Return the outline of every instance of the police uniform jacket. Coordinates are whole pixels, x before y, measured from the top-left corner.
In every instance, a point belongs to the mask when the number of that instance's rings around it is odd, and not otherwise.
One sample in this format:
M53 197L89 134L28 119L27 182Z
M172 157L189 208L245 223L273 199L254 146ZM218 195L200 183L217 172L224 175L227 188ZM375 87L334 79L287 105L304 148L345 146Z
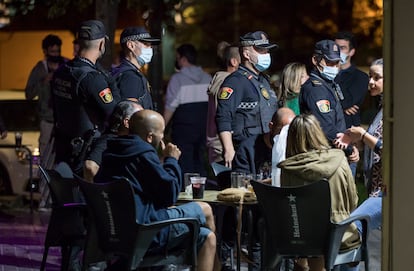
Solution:
M57 133L61 136L68 138L72 138L82 136L88 131L97 127L100 132L104 131L107 118L112 112L116 104L119 100L119 93L113 81L107 74L97 69L95 65L90 61L84 58L77 57L64 65L56 71L52 80L52 89L55 117L55 122Z
M312 71L308 80L302 85L299 97L300 111L303 113L313 114L318 119L325 134L328 140L331 142L336 138L336 134L345 131L346 127L343 111L340 101L341 93L337 86L334 82L326 80L320 77L317 71Z
M142 105L144 109L153 109L153 103L151 95L151 88L149 82L139 69L129 61L127 59L123 59L120 65L113 70L112 74L116 81L118 87L120 91L121 99L137 99L138 103Z
M257 135L269 132L268 124L271 120L272 115L277 109L277 99L275 93L271 87L267 78L264 74L257 75L247 68L241 65L237 71L229 75L222 84L218 97L218 105L216 115L217 130L219 134L224 131L230 131L234 140L242 140L253 135Z

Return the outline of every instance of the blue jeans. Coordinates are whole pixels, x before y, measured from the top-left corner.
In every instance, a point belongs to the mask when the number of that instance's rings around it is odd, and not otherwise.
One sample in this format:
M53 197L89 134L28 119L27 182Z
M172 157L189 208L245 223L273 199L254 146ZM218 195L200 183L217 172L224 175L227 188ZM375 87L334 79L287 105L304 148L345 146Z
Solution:
M351 216L356 215L365 215L369 216L370 219L369 230L373 229L377 229L380 228L382 221L382 198L380 197L369 197L359 206L351 213ZM361 223L358 221L355 223L360 233L362 232L362 227Z
M354 163L349 163L350 168L353 176L355 179L357 168L357 162L352 162Z
M369 216L370 220L369 228L368 230L376 229L380 228L382 221L382 197L369 197L359 206L351 214L351 216L358 215L365 215ZM354 267L350 267L346 264L341 266L340 271L355 271L360 270L358 266ZM360 221L356 221L355 224L357 226L359 233L362 233L362 225Z
M167 214L169 219L182 218L196 218L199 222L201 226L200 229L198 238L197 243L198 250L200 250L208 235L211 231L205 227L206 219L199 204L195 202L189 203L177 206L167 209ZM184 235L189 232L188 227L184 224L173 224L170 228L169 240L180 239L180 237ZM170 244L173 241L169 241Z

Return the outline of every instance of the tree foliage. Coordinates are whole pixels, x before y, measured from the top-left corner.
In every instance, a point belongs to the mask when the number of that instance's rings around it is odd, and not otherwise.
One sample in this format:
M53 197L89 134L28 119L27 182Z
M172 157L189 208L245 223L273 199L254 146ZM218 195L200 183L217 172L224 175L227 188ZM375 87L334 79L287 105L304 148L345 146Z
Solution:
M34 9L35 5L35 0L1 0L0 3L0 16L4 17L3 16L11 18L15 16L17 15L15 14L26 14L30 11Z
M346 30L351 31L356 35L360 45L366 54L380 51L382 43L382 0L322 0L318 1L298 0L267 0L263 1L251 0L42 0L2 0L0 4L6 5L10 10L10 16L17 14L26 14L39 6L46 6L48 18L54 19L72 15L71 11L76 10L84 17L87 12L90 18L91 6L95 11L95 18L103 20L111 31L116 28L122 28L132 23L125 20L123 14L113 23L105 20L113 15L115 8L107 10L103 7L115 7L122 6L135 11L135 16L140 18L140 22L144 22L154 35L161 36L162 31L167 31L176 37L176 44L187 42L194 43L199 50L201 56L206 55L207 65L211 64L211 53L214 54L216 45L221 40L236 43L241 35L251 31L262 30L269 34L271 40L279 44L280 49L273 54L275 59L273 67L279 69L286 63L294 60L304 62L308 60L315 41L326 38L331 38L338 30ZM68 18L67 23L80 23ZM132 24L139 22L135 20Z

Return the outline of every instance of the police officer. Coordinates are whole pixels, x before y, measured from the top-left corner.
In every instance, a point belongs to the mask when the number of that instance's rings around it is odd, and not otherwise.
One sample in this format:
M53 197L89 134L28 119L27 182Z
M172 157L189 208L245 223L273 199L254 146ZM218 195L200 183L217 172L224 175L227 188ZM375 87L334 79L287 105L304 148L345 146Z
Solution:
M256 142L263 142L262 135L269 132L268 125L274 112L277 110L277 99L275 93L271 87L267 76L263 72L271 65L271 58L268 50L278 46L270 43L265 32L259 31L247 33L240 38L240 46L241 64L237 71L228 76L223 83L217 97L218 101L216 116L217 129L223 146L223 156L225 165L236 171L256 174L257 168L257 156L255 155L258 149L255 149ZM264 148L264 144L258 144Z
M118 88L120 89L120 94L122 99L128 99L139 103L146 109L153 109L153 103L150 91L150 86L148 81L140 69L146 64L150 63L153 55L153 50L152 46L159 43L160 39L152 37L144 27L127 27L122 31L120 38L120 42L123 52L124 57L122 60L120 65L113 70L112 75L116 79Z
M52 90L55 119L55 130L56 138L55 142L56 154L56 162L64 161L69 163L74 171L80 173L82 168L84 157L93 139L99 136L105 128L107 118L112 112L119 99L119 92L113 83L111 78L104 72L98 69L96 65L97 60L105 53L105 45L107 38L105 28L102 22L97 20L88 20L81 24L77 39L80 47L78 56L64 65L56 71L52 80Z
M345 119L343 113L341 102L344 98L341 90L339 86L334 80L339 71L340 57L340 50L338 45L333 40L323 40L316 43L312 59L313 69L308 80L302 85L299 97L300 113L309 113L315 115L319 121L324 132L331 145L336 138L338 133L343 133L346 129ZM358 150L349 145L345 151L348 156Z

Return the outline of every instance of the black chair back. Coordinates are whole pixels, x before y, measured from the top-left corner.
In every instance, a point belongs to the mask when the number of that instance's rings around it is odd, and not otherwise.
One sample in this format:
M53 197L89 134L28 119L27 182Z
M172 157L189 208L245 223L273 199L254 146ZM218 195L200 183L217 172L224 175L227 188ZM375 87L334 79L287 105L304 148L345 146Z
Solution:
M87 204L89 212L88 229L88 235L84 253L83 264L83 270L87 270L87 267L92 263L105 260L109 260L116 256L123 256L123 260L128 270L134 270L140 266L155 266L164 265L172 263L179 264L185 263L191 265L195 271L197 264L196 241L198 236L199 226L197 219L193 218L182 218L172 219L146 224L139 224L136 220L136 208L133 189L129 181L125 178L121 178L108 183L89 183L79 179L78 182ZM190 231L187 235L190 239L185 248L179 246L175 249L169 250L168 243L165 249L149 251L150 246L158 232L173 224L184 223L189 227Z
M86 231L84 223L85 215L85 205L81 196L78 184L75 179L71 178L65 165L59 169L47 170L39 166L41 177L47 182L52 200L52 210L49 222L44 245L44 253L40 270L44 270L46 263L49 248L53 246L62 246L62 270L66 270L68 266L72 249L75 246L82 247L86 236ZM61 172L68 178L62 177Z
M266 251L273 251L279 257L263 257L268 261L264 266L274 266L279 261L281 256L296 257L304 257L321 255L325 255L328 249L328 243L331 226L330 220L331 212L330 208L331 204L329 185L328 181L318 181L311 184L298 187L276 187L258 182L251 181L259 203L262 208L265 222L265 228L270 230L266 231L266 245L269 249Z
M131 186L127 180L120 180L107 183L100 184L81 181L79 182L84 195L95 225L97 225L97 235L100 249L105 252L110 251L120 255L129 255L135 246L134 242L134 238L131 238L136 231L136 221L135 204L133 191Z

